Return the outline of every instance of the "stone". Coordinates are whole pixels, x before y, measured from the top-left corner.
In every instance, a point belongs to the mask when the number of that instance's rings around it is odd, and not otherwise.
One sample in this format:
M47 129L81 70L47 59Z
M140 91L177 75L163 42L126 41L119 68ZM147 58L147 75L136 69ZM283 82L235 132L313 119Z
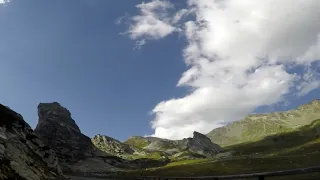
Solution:
M0 155L4 154L5 152L5 146L1 144L0 145Z
M0 104L0 179L5 179L12 180L10 179L33 180L60 179L67 179L62 173L58 163L58 159L56 156L54 151L46 146L34 133L30 126L26 123L21 115L13 111L7 107Z
M116 156L120 156L128 154L129 155L135 153L135 152L134 148L130 147L130 146L119 141L113 138L103 135L97 134L99 135L94 136L91 140L94 145L100 149L105 152Z
M35 129L35 134L52 149L56 152L62 171L72 174L73 173L105 172L112 171L119 171L125 168L134 168L136 164L130 162L120 158L111 155L99 149L92 143L90 138L83 134L82 134L80 129L74 120L72 119L70 111L56 102L51 103L40 103L38 106L38 114L39 118L38 123Z
M34 131L37 136L51 148L55 150L60 161L61 166L65 169L68 169L69 164L75 163L80 160L86 157L93 157L99 150L95 148L91 142L90 138L81 133L80 129L72 118L70 111L65 108L56 102L51 103L40 103L38 106L38 114L39 118L38 123Z
M193 134L193 138L189 138L182 140L184 144L185 147L190 151L198 154L203 155L207 157L215 156L217 154L221 152L223 152L223 150L219 145L212 143L212 141L206 136L198 132L194 131Z

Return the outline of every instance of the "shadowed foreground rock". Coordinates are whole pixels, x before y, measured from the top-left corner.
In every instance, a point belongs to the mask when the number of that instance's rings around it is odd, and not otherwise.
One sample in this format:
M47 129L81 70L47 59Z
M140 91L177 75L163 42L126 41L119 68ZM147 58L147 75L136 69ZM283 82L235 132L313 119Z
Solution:
M21 115L4 106L0 104L0 180L11 180L15 179L24 180L36 180L59 179L65 179L62 173L58 164L58 159L56 156L54 151L47 146L35 135L30 127L23 119Z

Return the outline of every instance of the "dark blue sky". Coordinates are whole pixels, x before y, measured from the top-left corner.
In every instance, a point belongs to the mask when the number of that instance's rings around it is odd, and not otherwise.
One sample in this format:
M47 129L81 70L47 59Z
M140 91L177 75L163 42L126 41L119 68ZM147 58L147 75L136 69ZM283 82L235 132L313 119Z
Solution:
M57 101L70 110L74 119L86 135L91 136L100 133L124 140L133 135L144 135L153 133L149 123L152 118L148 113L161 101L186 94L186 89L176 87L177 82L186 68L181 55L181 49L186 44L183 38L170 36L161 41L151 41L140 50L134 49L134 42L127 37L119 34L127 29L126 24L116 25L115 21L126 13L135 14L137 10L134 6L142 1L134 0L113 1L105 0L57 0L53 1L33 0L14 0L7 6L0 6L0 102L10 107L23 115L25 119L33 128L37 124L37 105L41 102L48 102ZM318 97L318 89L302 99L294 101L287 109Z

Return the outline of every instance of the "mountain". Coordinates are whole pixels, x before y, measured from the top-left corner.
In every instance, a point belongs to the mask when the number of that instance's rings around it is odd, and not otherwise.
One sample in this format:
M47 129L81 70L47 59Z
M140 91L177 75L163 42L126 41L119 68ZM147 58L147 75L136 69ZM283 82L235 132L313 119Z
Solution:
M60 165L63 171L69 174L77 172L83 173L106 172L122 171L128 169L132 169L152 167L161 166L167 163L166 161L140 160L136 160L132 161L127 159L119 158L122 156L114 156L118 153L131 153L130 148L112 138L108 137L97 136L96 139L100 139L106 142L111 142L108 150L99 147L99 144L94 144L90 138L83 134L73 119L72 119L70 111L56 102L51 103L40 103L38 106L38 112L39 120L34 132L42 141L55 151L60 161Z
M97 135L92 138L92 142L96 147L105 152L122 158L129 159L139 159L144 158L161 160L165 160L169 159L174 160L189 159L211 157L223 151L221 147L211 142L209 138L202 134L195 131L193 138L188 138L181 140L172 140L164 139L153 137L147 137L133 136L123 143L113 138L107 136L101 135Z
M24 180L36 180L59 179L66 179L63 175L58 163L58 159L54 151L39 139L34 133L30 126L26 123L21 115L13 111L7 107L0 104L0 179L5 180L11 180L15 179Z
M64 171L68 171L74 167L73 165L81 160L91 158L102 156L107 156L107 154L103 153L92 144L90 138L81 133L79 128L71 117L71 113L67 109L62 107L59 103L55 102L53 103L40 103L38 106L38 112L39 120L37 125L34 131L37 136L45 143L51 148L57 152L57 155L60 160L60 164Z
M213 130L206 135L214 142L222 146L228 146L241 143L256 141L268 136L280 133L291 132L302 126L310 124L313 121L320 118L320 100L313 100L312 102L300 106L296 109L283 112L276 112L265 114L255 114L247 116L245 119L231 123L231 124Z
M167 155L164 153L160 151L154 150L156 151L150 150L149 150L138 147L124 143L121 142L113 138L103 135L98 134L100 135L97 135L92 138L92 142L96 147L105 152L122 158L131 160L136 159L143 159L143 158L159 160L167 161L168 159Z
M132 146L151 151L157 151L165 153L171 159L179 160L180 159L190 159L197 158L212 157L224 150L218 145L213 143L209 138L202 134L194 131L192 138L187 138L180 140L173 140L163 139L155 137L146 137L134 136L130 138L126 141L124 143Z
M186 160L178 162L173 162L163 167L153 169L149 169L130 172L125 172L124 176L129 177L137 176L142 173L146 176L178 177L185 176L189 177L202 176L215 176L222 175L245 174L264 172L305 168L319 165L320 159L320 118L308 125L302 126L294 130L294 131L271 135L254 142L249 142L225 147L226 152L218 154L214 159L208 159ZM299 175L269 178L271 179L296 180L319 180L320 173L312 173L308 174L303 174Z

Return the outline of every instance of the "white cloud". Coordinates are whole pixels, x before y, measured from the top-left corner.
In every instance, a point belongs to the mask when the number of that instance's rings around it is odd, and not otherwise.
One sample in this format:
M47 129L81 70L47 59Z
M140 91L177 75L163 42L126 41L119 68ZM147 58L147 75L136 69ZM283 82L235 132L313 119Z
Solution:
M320 86L320 82L319 80L315 80L307 83L303 83L303 86L301 90L298 94L298 95L302 96L307 94L313 90L319 88Z
M170 18L168 16L167 10L174 8L173 4L168 1L153 0L147 3L142 3L136 6L140 10L140 14L131 18L132 22L133 21L127 32L132 39L142 39L137 43L143 45L146 43L146 39L159 39L164 37L172 33L177 30L170 22Z
M160 103L152 110L155 116L151 127L155 129L154 136L172 139L178 139L190 136L194 130L205 133L224 123L239 120L259 106L268 105L287 100L283 98L289 94L303 95L319 87L318 69L312 69L311 64L320 58L320 20L320 0L266 0L262 1L250 0L227 0L223 1L209 0L189 0L186 10L180 10L175 14L171 14L166 11L174 6L166 1L155 0L148 3L144 3L137 6L141 10L141 15L133 17L134 23L130 26L129 34L132 39L138 40L163 38L178 29L183 16L194 13L195 19L184 23L183 32L188 42L183 51L185 62L191 68L184 73L177 85L192 88L192 92L183 98L166 100ZM289 73L288 68L302 65L307 75L302 76L297 73ZM152 28L149 22L156 22Z
M302 96L307 94L312 91L320 87L320 73L318 67L315 65L314 64L312 69L310 66L307 66L303 72L303 75L300 80L300 83L297 87L298 91L298 96Z
M0 4L4 4L10 2L10 0L0 0Z

